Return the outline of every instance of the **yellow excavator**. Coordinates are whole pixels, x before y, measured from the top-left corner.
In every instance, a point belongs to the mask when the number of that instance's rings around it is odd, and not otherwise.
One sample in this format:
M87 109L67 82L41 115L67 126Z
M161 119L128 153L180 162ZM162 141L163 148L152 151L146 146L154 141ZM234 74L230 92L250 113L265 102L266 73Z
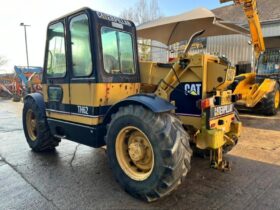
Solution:
M250 110L254 111L254 112L266 115L276 115L278 111L280 103L280 91L279 87L280 81L280 69L278 64L268 65L267 58L264 53L265 51L265 47L264 40L258 13L257 4L257 0L220 0L221 4L222 3L233 1L237 5L241 5L248 20L249 27L251 35L251 41L254 48L255 56L256 60L258 61L256 71L249 73L239 75L235 79L235 84L233 85L234 93L243 97L237 102L237 108L241 110L243 109Z

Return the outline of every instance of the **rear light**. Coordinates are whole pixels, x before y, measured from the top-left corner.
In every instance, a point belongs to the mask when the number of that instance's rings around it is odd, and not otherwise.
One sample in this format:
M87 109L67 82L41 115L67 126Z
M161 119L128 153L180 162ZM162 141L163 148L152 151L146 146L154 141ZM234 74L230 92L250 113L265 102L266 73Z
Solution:
M210 100L208 99L203 99L205 100L201 100L201 109L203 110L210 107Z
M216 123L213 123L209 126L212 128L214 128L216 125Z
M198 104L198 108L200 108L202 110L206 109L212 106L214 106L214 102L213 98L208 98L206 99L200 100Z

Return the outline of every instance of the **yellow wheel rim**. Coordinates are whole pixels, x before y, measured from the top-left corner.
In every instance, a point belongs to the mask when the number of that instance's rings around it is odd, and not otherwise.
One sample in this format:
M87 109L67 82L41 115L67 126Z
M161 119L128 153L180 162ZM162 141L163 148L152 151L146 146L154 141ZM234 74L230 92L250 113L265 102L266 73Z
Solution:
M36 120L34 113L30 108L27 112L26 117L26 125L28 133L29 136L32 141L35 141L37 137Z
M275 103L275 108L278 109L279 108L280 96L280 91L277 91L275 95L275 101L274 99Z
M120 131L117 136L115 145L116 155L119 164L123 171L132 179L138 181L142 181L146 179L151 175L154 165L154 154L152 146L147 136L139 129L135 127L131 126L127 126Z

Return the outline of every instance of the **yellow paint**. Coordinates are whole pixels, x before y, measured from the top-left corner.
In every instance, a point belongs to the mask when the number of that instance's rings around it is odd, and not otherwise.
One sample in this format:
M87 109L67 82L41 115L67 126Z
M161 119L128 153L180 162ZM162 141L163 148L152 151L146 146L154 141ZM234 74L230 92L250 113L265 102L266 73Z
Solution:
M65 104L69 104L70 102L69 88L69 84L55 84L55 86L57 86L61 87L63 92L63 96L62 103ZM50 85L44 84L43 83L42 88L44 99L45 102L48 102L48 86L52 86Z
M153 170L154 166L154 155L153 148L148 137L139 129L133 126L127 126L120 130L116 138L115 149L116 156L119 164L123 171L132 179L138 181L143 181L147 179L151 174ZM133 165L131 164L133 161Z
M239 82L234 92L234 94L240 94L242 95L242 99L237 102L238 105L240 105L248 107L254 107L269 93L274 90L276 83L276 81L272 79L265 79L261 84L255 83L256 74L254 73L247 73L249 74L244 74L240 75L240 77L244 75L245 79Z
M220 0L221 3L232 1L236 4L241 5L242 5L243 10L247 18L250 30L251 38L255 53L256 58L258 58L260 54L260 53L265 51L265 46L264 39L263 35L260 21L259 17L259 13L257 7L257 0Z
M228 143L228 141L233 142L232 137L234 136L239 137L241 132L241 128L242 126L241 122L232 121L231 119L235 116L234 115L230 115L220 119L223 119L225 123L223 126L216 126L215 129L207 130L204 124L200 130L200 131L196 137L196 146L201 149L217 149L221 147L226 143ZM211 120L210 124L214 122L218 124L217 120Z
M26 114L26 125L28 133L29 138L33 141L36 141L37 137L37 129L36 124L37 124L34 112L33 113L32 109L29 109Z
M156 89L155 93L159 96L167 100L170 100L170 95L173 90L171 86L176 87L179 83L176 74L179 78L181 83L188 82L202 82L202 100L209 96L207 93L211 92L215 93L213 95L221 97L221 105L232 104L232 91L226 88L234 81L235 75L235 68L229 67L216 56L203 54L187 55L181 55L181 59L186 59L190 61L187 67L182 69L178 62L173 65L173 69L163 68L158 67L156 63L148 62L141 62L140 64L141 82L145 84L141 87L141 92L147 92L150 90L152 93ZM211 120L210 124L214 123L215 125L212 129L208 130L206 128L206 120L205 113L203 113L204 117L197 116L197 117L177 114L184 125L191 126L198 130L199 134L195 138L198 147L202 149L208 148L217 149L226 143L226 135L232 133L239 135L236 130L232 125L234 117L234 114L229 115ZM224 121L224 125L218 125L219 119ZM161 82L162 78L166 82ZM187 107L187 100L186 105Z
M113 105L121 100L140 92L140 83L79 83L70 84L70 95L69 92L69 84L58 84L55 86L60 86L63 90L63 97L62 104L70 104L84 106L92 106L96 107L103 106ZM84 124L91 125L96 125L102 122L99 118L91 118L87 116L79 116L72 114L65 114L49 111L50 117L57 119ZM47 86L45 83L43 86L44 99L46 103L48 101Z
M56 84L56 86L60 86L63 91L63 97L62 104L70 104L71 99L71 104L87 106L101 106L112 105L121 100L129 96L139 93L140 89L140 83L76 83L70 85L70 89L71 91L69 95L68 84ZM44 84L43 89L44 101L47 102L48 100L48 95L47 90L48 85Z
M141 83L80 83L78 84L74 83L69 85L65 84L60 85L67 94L63 100L67 104L71 104L83 106L93 106L95 107L113 105L119 101L129 96L142 92L155 93L159 96L169 101L170 95L173 90L170 86L176 87L179 83L174 70L182 83L187 82L202 82L202 99L208 97L208 92L212 92L217 96L222 97L222 105L230 104L232 92L226 88L233 81L235 73L234 68L230 68L225 64L216 56L201 54L195 55L187 55L180 57L190 61L186 68L182 69L179 63L175 63L172 69L158 67L156 63L148 62L140 62ZM229 133L235 133L235 129L232 125L233 114L228 116L213 119L210 123L215 123L216 125L213 129L207 130L206 123L205 112L203 117L198 117L178 115L184 125L190 125L200 131L195 140L200 148L208 148L217 149L226 143L225 135ZM85 116L79 116L72 114L65 114L53 112L48 112L48 117L78 123L90 125L99 125L102 121L102 117L92 118ZM224 125L218 125L218 120L224 120ZM46 96L46 86L43 91ZM67 88L70 88L70 92L67 92ZM159 81L164 79L165 83Z
M222 130L226 133L230 132L232 128L231 127L231 123L232 123L234 118L234 114L232 114L222 117L220 117L216 119L210 120L210 124L209 122L210 126L211 124L215 124L215 126L211 129L215 129ZM220 120L223 120L224 124L222 125L218 125L218 121Z
M280 91L277 90L275 94L275 98L274 101L275 103L274 104L276 109L278 109L280 104L279 105L280 101Z
M217 130L219 129L212 130L202 129L200 133L197 135L196 146L201 149L207 149L205 148L212 149L217 149L223 146L226 142L224 136L224 131L222 130Z
M142 85L141 92L148 92L150 89L153 93L155 88L157 88L156 94L163 98L169 100L170 95L173 90L171 86L175 87L179 84L176 75L179 77L181 83L186 82L202 82L202 97L205 98L207 94L205 93L219 90L220 91L226 90L229 85L234 81L235 73L235 69L226 65L217 57L212 55L202 54L190 54L186 55L182 55L181 57L190 61L188 65L185 69L182 69L178 62L173 65L173 69L158 67L156 63L150 62L140 62L140 69L141 83L145 84ZM163 79L166 82L159 82ZM177 73L175 75L174 71Z

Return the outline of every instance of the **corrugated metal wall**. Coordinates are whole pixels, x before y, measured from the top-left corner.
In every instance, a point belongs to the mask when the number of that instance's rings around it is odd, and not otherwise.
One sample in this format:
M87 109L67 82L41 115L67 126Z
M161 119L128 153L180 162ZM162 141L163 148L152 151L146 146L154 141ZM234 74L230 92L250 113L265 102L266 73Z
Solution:
M224 56L229 59L230 62L234 65L238 63L252 63L252 47L247 43L251 38L241 35L229 35L225 36L207 37L207 45L206 49L195 49L190 52L195 53L206 53L215 55L220 56ZM161 47L167 47L163 45L153 41L151 46L157 46L152 48L151 52L152 56L151 57L153 61L162 62L167 62L168 58L168 54L169 54L167 50L161 49Z
M252 46L248 44L250 38L243 35L228 35L226 36L222 36L208 37L207 40L206 49L194 49L190 52L195 53L206 53L220 56L224 56L229 59L232 65L247 63L251 63L253 67L253 53ZM270 23L266 23L262 25L263 33L265 37L273 37L280 36L280 22L274 22ZM152 59L161 62L166 62L169 55L168 51L158 48L152 48ZM157 44L158 47L162 47L164 45ZM268 41L270 40L265 40Z
M207 45L206 49L200 50L192 50L193 53L200 53L202 52L214 55L220 56L224 56L234 65L238 63L251 63L252 61L252 47L247 42L251 39L250 38L243 35L228 35L226 36L222 36L208 37L207 40Z
M225 36L209 37L207 39L207 45L206 52L208 53L217 55L222 56L222 55L226 56L232 64L236 64L240 62L251 63L252 59L252 46L248 44L249 39L251 38L241 35L227 35L229 36Z

